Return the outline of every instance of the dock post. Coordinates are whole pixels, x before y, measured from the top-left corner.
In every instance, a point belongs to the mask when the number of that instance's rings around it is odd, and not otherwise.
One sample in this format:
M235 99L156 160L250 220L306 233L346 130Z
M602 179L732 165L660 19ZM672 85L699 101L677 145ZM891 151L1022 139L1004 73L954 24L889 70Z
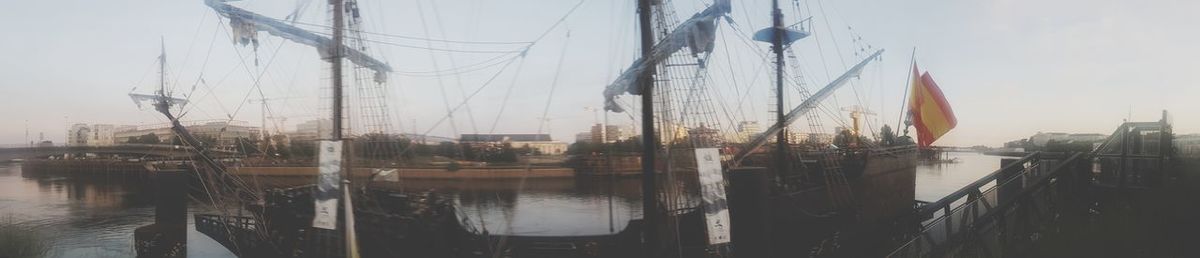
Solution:
M138 257L187 257L187 219L186 210L187 204L186 195L188 171L180 169L152 171L155 184L155 224L140 227L135 230L135 246Z
M771 231L770 200L769 195L770 183L768 169L758 167L744 167L729 170L726 177L730 180L729 203L731 238L733 245L733 252L736 257L770 257L770 251L772 244Z
M998 189L997 204L1004 203L1013 198L1015 195L1021 191L1022 184L1014 182L1013 184L1004 185L999 189ZM1017 165L1005 170L1001 171L996 178L996 184L999 185L1009 181L1020 174L1024 167L1020 165ZM1015 158L1002 158L1000 164L1002 168L1020 160Z

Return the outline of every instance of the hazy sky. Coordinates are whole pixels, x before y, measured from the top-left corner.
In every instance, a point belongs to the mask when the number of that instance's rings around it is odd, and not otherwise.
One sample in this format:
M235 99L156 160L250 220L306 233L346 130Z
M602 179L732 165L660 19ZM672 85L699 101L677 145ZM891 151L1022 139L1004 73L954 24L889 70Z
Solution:
M857 61L852 35L860 36L865 44L887 50L882 63L868 68L861 79L825 105L833 111L857 103L881 114L870 119L895 124L913 47L920 67L933 75L956 112L960 124L937 145L996 145L1041 131L1109 133L1122 119L1155 120L1163 108L1174 113L1176 133L1200 132L1200 122L1188 116L1200 107L1200 81L1191 73L1200 69L1200 36L1193 32L1200 22L1193 13L1200 8L1197 1L931 1L801 0L796 10L785 0L789 23L813 15L814 36L795 43L812 89L823 84ZM0 46L0 144L22 143L27 122L32 139L43 131L48 139L61 143L68 123L147 124L164 122L154 111L137 109L125 94L131 92L150 93L157 84L156 63L161 37L167 47L170 85L179 94L192 93L193 108L184 119L237 119L259 124L260 105L243 101L248 98L285 98L271 103L272 116L288 118L284 128L318 117L318 93L328 77L314 49L262 33L259 49L232 44L227 20L222 20L200 0L152 1L20 1L0 10L0 28L6 35ZM429 51L424 48L477 51L520 50L520 45L431 42L403 37L450 39L460 41L531 41L543 33L578 2L562 0L522 1L468 0L412 1L362 0L366 37L387 44L372 44L372 51L396 68L387 89L394 118L404 132L418 131L447 136L459 133L536 133L544 108L551 119L541 130L567 142L590 125L594 114L583 107L602 105L601 91L637 54L633 1L586 0L575 13L535 44L522 61L512 54ZM733 0L732 25L723 22L710 68L710 86L722 94L725 107L743 115L728 120L765 120L769 82L762 55L768 46L743 38L770 23L768 1ZM296 9L297 1L235 1L235 5L279 19ZM300 19L303 24L326 24L325 0L301 0L308 3ZM432 127L447 111L497 73L497 77L455 114L453 129L448 122ZM498 64L462 74L428 77L425 72L480 63ZM705 6L705 0L674 0L681 20ZM609 114L612 123L631 124L628 114ZM828 114L827 119L847 119L843 114ZM511 98L502 101L511 86Z

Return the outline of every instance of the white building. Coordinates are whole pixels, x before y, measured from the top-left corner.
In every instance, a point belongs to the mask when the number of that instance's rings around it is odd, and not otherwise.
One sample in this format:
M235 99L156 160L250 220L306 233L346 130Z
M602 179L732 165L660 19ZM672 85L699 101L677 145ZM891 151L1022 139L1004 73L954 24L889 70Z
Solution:
M78 123L71 126L68 130L67 145L70 146L108 146L116 144L114 132L117 127L109 124L94 124L90 125L82 123Z
M832 144L834 138L835 138L834 134L824 133L811 133L806 136L806 141L810 143L817 144L825 145Z
M462 134L458 141L475 145L484 145L509 143L513 148L529 147L538 150L540 153L548 155L558 155L562 154L567 150L568 144L564 142L556 141L552 140L549 134Z
M1184 157L1200 157L1200 134L1188 134L1184 135L1179 135L1175 137L1174 142L1179 156Z
M170 144L174 137L174 133L171 128L160 125L154 125L156 126L134 127L122 127L122 129L115 132L114 136L116 143L122 144L127 143L142 136L152 134L159 139L159 142L163 144Z
M1077 134L1073 134L1054 132L1039 132L1029 138L1029 143L1035 146L1044 146L1051 140L1063 142L1069 141L1084 142L1092 142L1105 140L1108 136L1101 134L1089 133Z
M563 142L553 141L537 141L535 142L516 142L512 143L514 147L527 147L538 150L539 153L547 155L559 155L565 153L569 145Z
M191 134L196 137L202 139L209 139L213 140L215 145L222 147L228 147L235 146L237 139L242 138L253 140L257 140L261 139L261 131L259 127L250 127L246 121L227 121L223 120L213 121L208 121L192 121L182 122ZM162 144L171 144L175 136L169 124L161 124L157 125L153 125L134 127L122 127L124 131L114 132L114 138L116 143L126 143L133 139L149 134L156 136Z
M332 131L332 124L330 120L326 119L317 119L315 120L310 120L296 125L296 131L290 134L290 138L297 140L313 140L323 138L328 138L326 135Z
M79 123L80 124L75 124L70 127L67 132L67 137L66 146L87 146L90 138L91 132L91 128L87 124Z

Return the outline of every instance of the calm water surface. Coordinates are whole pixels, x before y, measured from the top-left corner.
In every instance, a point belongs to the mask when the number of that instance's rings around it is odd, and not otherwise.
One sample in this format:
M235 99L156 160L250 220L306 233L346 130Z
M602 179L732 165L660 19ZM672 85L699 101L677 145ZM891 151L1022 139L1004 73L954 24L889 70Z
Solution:
M1000 160L1004 157L962 152L950 152L945 154L959 162L938 164L922 165L917 167L915 196L917 200L932 202L944 197L986 175L1000 168Z
M135 255L133 248L133 231L138 227L154 223L154 199L149 193L151 185L119 179L94 178L78 180L61 177L24 177L20 165L0 165L0 218L38 231L51 249L47 257L131 257ZM470 226L496 234L545 235L590 235L607 234L622 230L631 218L640 218L639 181L634 179L589 178L585 179L540 179L489 181L452 180L430 181L411 180L404 182L413 192L432 188L457 198L461 213ZM190 257L234 257L219 244L195 230L189 214L188 252ZM189 213L215 213L205 205L189 205Z
M135 257L133 246L133 232L137 227L152 224L154 209L152 198L142 192L149 187L119 180L96 179L83 181L57 177L35 179L22 177L20 165L0 165L0 219L36 230L50 248L47 257ZM189 257L235 257L215 242L196 232L189 220L188 253ZM190 208L189 212L194 212L196 208Z
M133 229L153 222L153 199L148 193L149 185L115 179L75 180L61 177L39 178L22 177L20 165L0 165L0 218L38 230L51 248L48 257L133 257ZM640 218L640 185L637 179L615 179L599 177L580 179L541 179L494 181L407 181L413 190L433 189L456 196L462 214L471 226L496 234L546 235L591 235L612 233L623 229L631 218ZM1001 157L969 153L949 153L949 157L959 159L957 163L921 166L917 168L916 199L926 201L934 201L997 169ZM189 257L233 257L230 253L214 241L192 229L189 233ZM210 212L204 205L191 205L188 212Z

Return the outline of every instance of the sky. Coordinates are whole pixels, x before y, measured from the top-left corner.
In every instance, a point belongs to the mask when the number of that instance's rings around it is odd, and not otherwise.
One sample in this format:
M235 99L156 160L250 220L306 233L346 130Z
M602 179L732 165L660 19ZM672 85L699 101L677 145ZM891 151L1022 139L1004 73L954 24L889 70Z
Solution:
M1200 109L1200 80L1191 74L1200 69L1200 35L1193 33L1200 20L1190 12L1200 9L1200 2L1159 0L1145 1L932 1L802 0L784 1L788 24L810 17L813 36L794 43L807 88L814 90L858 61L867 48L885 50L883 58L866 69L862 77L825 102L825 127L844 124L849 115L838 110L858 104L879 114L867 118L873 126L896 123L912 58L940 84L960 123L936 145L993 145L1043 132L1109 133L1124 119L1156 121L1164 109L1172 112L1177 133L1200 133L1200 120L1188 119L1192 111ZM18 144L43 132L48 140L62 142L70 123L145 125L165 122L157 113L134 105L127 93L153 93L158 81L156 58L164 45L168 58L167 81L172 91L191 100L184 120L235 119L258 125L264 114L261 104L248 100L268 97L269 113L271 128L294 129L294 124L323 116L321 93L328 90L327 66L312 48L261 33L258 48L233 44L228 19L221 18L201 1L67 0L59 1L20 1L0 10L0 30L7 35L0 45L0 144ZM635 124L635 114L597 113L586 108L602 106L601 90L638 55L634 1L362 0L360 5L371 53L395 67L385 90L393 130L447 136L468 133L548 133L566 142L605 116L613 124ZM770 87L766 44L745 39L770 23L768 0L734 1L730 19L719 24L717 45L709 60L707 85L725 114L737 114L719 119L724 128L744 119L767 123ZM233 5L281 19L299 8L301 27L323 32L327 19L323 0L257 1L233 1ZM706 6L707 0L673 0L674 9L682 20ZM462 72L431 76L429 72L457 68ZM799 100L799 93L789 92L789 104ZM447 110L466 102L447 119ZM534 42L530 45L493 42Z

